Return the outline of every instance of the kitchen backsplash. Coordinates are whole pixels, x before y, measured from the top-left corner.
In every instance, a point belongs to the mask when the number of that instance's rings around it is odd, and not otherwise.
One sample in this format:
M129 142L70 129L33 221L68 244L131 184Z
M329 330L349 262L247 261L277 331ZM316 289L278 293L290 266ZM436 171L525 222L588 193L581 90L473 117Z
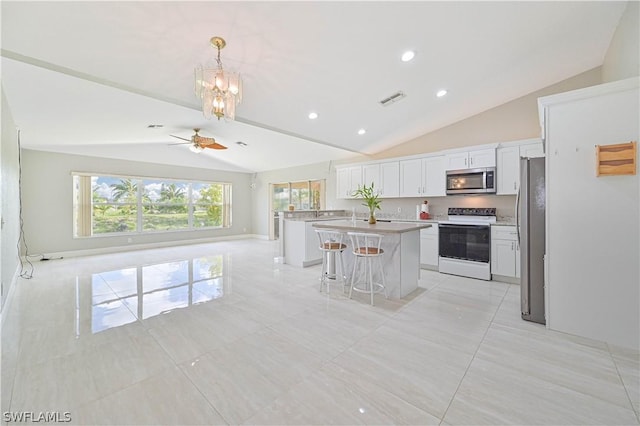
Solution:
M430 216L435 219L446 218L448 207L496 207L498 220L512 220L515 215L515 208L516 196L480 195L457 195L455 196L416 198L396 198L382 199L381 210L376 213L377 218L410 219L416 219L416 206L423 203L424 199L428 201ZM335 205L327 207L330 209L335 208L344 209L348 211L355 207L358 216L367 216L368 208L362 205L362 200L355 199L351 200L340 199L335 201Z

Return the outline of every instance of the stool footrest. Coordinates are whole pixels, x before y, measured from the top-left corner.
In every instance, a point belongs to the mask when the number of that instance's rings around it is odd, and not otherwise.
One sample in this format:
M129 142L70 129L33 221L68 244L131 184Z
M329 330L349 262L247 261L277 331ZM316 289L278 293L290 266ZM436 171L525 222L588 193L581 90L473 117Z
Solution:
M371 289L369 287L369 283L355 283L353 286L353 290L358 292L367 293L371 293ZM373 283L374 288L373 293L375 294L380 293L384 293L385 287L380 283Z

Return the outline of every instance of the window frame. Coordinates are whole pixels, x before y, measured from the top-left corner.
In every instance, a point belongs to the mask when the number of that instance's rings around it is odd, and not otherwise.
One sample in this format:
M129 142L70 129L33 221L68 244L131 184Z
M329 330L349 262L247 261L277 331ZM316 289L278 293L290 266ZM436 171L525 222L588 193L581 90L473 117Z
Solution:
M72 181L72 219L73 223L71 236L75 239L98 238L131 235L143 235L182 232L190 232L204 230L229 229L232 225L232 206L233 184L227 181L213 181L190 179L169 178L153 176L123 175L119 174L71 171ZM94 210L92 177L102 178L129 179L137 183L136 199L135 203L109 201L101 204L110 205L132 205L136 210L136 230L118 232L94 233L93 208ZM144 230L144 206L148 206L149 202L143 201L145 180L149 180L169 184L174 183L187 185L186 204L174 204L187 207L187 227L172 229L162 229ZM220 206L221 212L221 226L195 226L194 221L195 205L204 205L198 200L193 200L193 185L222 185L222 202L210 204ZM76 177L80 180L84 179L84 184L76 183ZM79 235L83 230L89 234Z

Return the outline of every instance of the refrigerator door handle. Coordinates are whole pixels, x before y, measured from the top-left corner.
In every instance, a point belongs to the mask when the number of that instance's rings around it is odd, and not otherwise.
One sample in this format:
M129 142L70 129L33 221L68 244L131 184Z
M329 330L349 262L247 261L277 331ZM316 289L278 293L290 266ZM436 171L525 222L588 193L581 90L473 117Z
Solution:
M520 244L520 217L519 213L520 205L520 188L518 188L516 195L515 216L516 231L517 237L518 247Z

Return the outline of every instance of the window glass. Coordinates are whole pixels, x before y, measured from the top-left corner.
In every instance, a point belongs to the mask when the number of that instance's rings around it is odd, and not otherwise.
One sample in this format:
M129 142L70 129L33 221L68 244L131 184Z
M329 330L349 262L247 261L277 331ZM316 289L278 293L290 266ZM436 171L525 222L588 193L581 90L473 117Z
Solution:
M74 208L74 236L82 237L106 234L168 231L199 228L224 227L231 227L231 185L227 183L193 182L154 178L95 176L76 174L73 178Z
M126 179L106 177L91 176L92 202L92 234L99 234L135 231L137 226L137 195L139 181L132 179Z
M273 192L272 206L274 211L287 211L291 204L295 210L321 210L325 202L325 187L324 180L314 180L312 181L303 181L280 183L276 183L272 184Z
M168 230L189 228L189 183L161 181L163 180L143 180L142 208L142 223L143 231L156 230Z

